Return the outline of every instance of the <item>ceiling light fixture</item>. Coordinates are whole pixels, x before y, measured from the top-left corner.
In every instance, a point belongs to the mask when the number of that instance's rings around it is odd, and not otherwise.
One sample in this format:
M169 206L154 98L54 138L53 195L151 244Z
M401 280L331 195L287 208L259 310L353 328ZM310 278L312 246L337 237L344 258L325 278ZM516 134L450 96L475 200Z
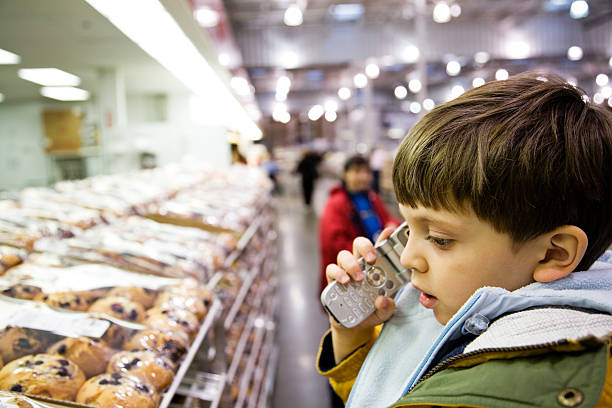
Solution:
M328 9L330 13L336 21L341 22L355 21L359 19L363 16L365 9L363 4L357 3L350 3L348 4L339 4L330 6Z
M327 99L329 100L325 101L324 106L325 111L329 112L330 111L336 112L338 109L339 108L338 103L336 100L332 99Z
M504 69L498 69L495 74L496 81L497 80L504 80L508 79L509 75L508 71Z
M601 93L597 92L599 93L595 93L593 97L593 102L597 104L599 104L603 103L604 99L604 97Z
M451 13L449 5L446 2L442 1L436 4L433 10L433 20L437 23L448 23L451 19Z
M485 80L483 78L479 77L475 77L472 81L472 85L474 89L475 88L481 86L485 84Z
M574 0L571 5L569 14L571 18L575 19L579 19L587 17L589 13L589 6L586 0Z
M423 100L423 108L428 111L432 110L435 106L435 104L433 100L429 98L425 98L427 99Z
M605 74L601 73L597 75L595 80L597 85L601 87L605 86L607 85L609 81L609 77Z
M196 95L204 97L206 101L206 109L201 112L202 118L210 126L223 126L230 130L239 132L245 137L253 140L261 137L262 133L238 100L223 82L169 13L158 0L132 0L127 2L123 0L86 0L91 6L104 16L129 38L155 59Z
M2 65L19 64L21 60L20 56L9 51L2 49L0 49L0 65Z
M600 89L600 93L602 94L604 98L608 99L608 98L612 97L612 87L608 86L605 86Z
M312 106L308 112L308 117L311 121L315 121L319 119L324 113L325 112L323 106L317 104L317 105Z
M408 93L406 88L404 86L400 85L397 85L394 90L394 94L396 98L401 100L405 98L406 98L407 94Z
M368 63L365 68L365 72L368 77L372 79L377 79L380 73L380 69L377 64L373 63Z
M367 86L368 80L367 76L363 73L359 73L354 76L353 81L354 83L357 88L364 88Z
M456 76L460 73L461 69L461 65L458 61L452 60L447 63L446 67L446 71L449 76Z
M462 10L460 5L456 3L450 6L450 13L452 17L457 18L461 15Z
M79 77L64 71L54 68L34 68L30 69L18 69L18 76L23 79L32 82L45 86L78 86L81 81Z
M408 63L415 63L418 61L420 54L420 50L414 45L408 45L403 51L402 56L405 62Z
M330 123L335 121L337 118L337 113L334 111L327 111L324 116L326 121L330 122Z
M231 61L230 55L227 53L220 53L218 57L218 61L221 65L226 67L230 65Z
M347 100L352 96L352 92L349 88L345 87L341 87L338 91L338 97L342 100Z
M484 51L478 51L474 56L474 58L475 62L482 65L487 63L489 61L490 57L489 53L488 53Z
M527 58L530 54L530 46L527 42L520 40L516 40L518 41L513 41L509 42L506 46L506 52L509 57L513 59L523 59Z
M410 104L410 112L417 114L421 112L421 105L420 103L415 101Z
M286 25L292 27L301 25L303 22L303 12L297 4L291 4L285 11L283 20Z
M465 92L465 90L463 86L459 85L454 85L451 89L451 94L450 92L451 98L451 99L455 99L456 98Z
M80 88L59 86L52 86L48 87L42 87L40 91L41 95L49 98L58 100L63 101L84 101L89 99L89 92Z
M568 48L567 55L568 59L572 61L578 61L582 59L583 55L583 51L581 47L577 46L572 46Z
M408 83L408 87L411 92L416 94L417 93L422 89L422 84L420 80L418 79L411 79Z
M219 22L220 17L218 12L208 7L204 7L199 9L195 13L195 17L199 24L207 28L211 28L216 26Z

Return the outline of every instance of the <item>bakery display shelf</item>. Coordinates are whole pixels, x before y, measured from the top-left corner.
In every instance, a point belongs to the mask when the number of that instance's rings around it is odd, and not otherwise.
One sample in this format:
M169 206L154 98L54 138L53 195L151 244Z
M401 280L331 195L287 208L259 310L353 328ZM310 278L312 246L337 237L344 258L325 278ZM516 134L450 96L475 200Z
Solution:
M247 322L239 340L237 347L230 365L228 369L228 382L233 382L237 370L241 359L244 353L250 335L256 323L258 316L256 312L258 311L264 298L265 291L260 291L254 295L256 296L252 311L249 316Z
M236 249L229 255L225 261L224 267L229 268L239 257L247 246L252 237L253 237L262 224L260 217L252 223L242 235L238 241Z
M258 259L254 263L248 273L247 273L240 290L236 298L227 314L224 322L224 326L226 330L230 328L237 314L245 299L247 294L256 278L260 275L263 268L263 264L267 257L266 251L259 253Z
M248 400L247 408L257 408L260 399L260 395L263 391L264 387L264 381L268 362L275 347L274 338L274 327L269 327L266 325L265 330L266 332L264 342L257 363L252 381L253 387L252 392Z
M276 379L277 368L278 364L279 353L279 349L276 343L274 343L272 349L271 354L268 361L266 366L264 375L265 383L262 385L263 389L259 396L259 399L257 403L257 408L268 408L270 400Z
M215 408L219 405L226 383L226 374L223 373L219 374L204 372L198 372L193 377L184 379L183 382L177 391L177 394L187 397L181 406L184 408L189 408L194 404L193 400L208 401L209 403L209 408Z
M276 323L280 297L275 293L273 297L271 309L267 325L268 334L266 346L268 348L269 354L262 361L263 367L260 367L262 374L261 389L256 400L250 401L249 407L263 408L268 406L268 402L274 387L277 372L278 352L279 352L278 345L276 341Z
M265 355L270 353L273 342L275 325L273 318L273 307L275 296L267 296L263 312L255 318L254 323L255 336L250 354L249 354L246 367L240 381L239 386L240 392L234 408L241 408L248 402L249 404L251 399L256 400L259 390L257 385L257 392L250 387L252 381L256 380L256 372L260 369L262 364L265 364ZM267 290L274 293L275 283L273 282ZM246 395L250 389L249 396Z
M215 299L212 304L204 321L189 350L179 368L170 386L165 393L158 407L159 408L168 408L171 402L194 358L199 350L203 340L211 328L221 310L221 304L219 300Z

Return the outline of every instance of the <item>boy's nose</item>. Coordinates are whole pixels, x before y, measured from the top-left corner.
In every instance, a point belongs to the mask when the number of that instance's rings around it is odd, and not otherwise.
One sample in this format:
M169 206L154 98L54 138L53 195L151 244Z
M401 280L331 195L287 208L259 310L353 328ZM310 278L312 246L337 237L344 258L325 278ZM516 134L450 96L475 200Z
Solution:
M424 273L427 269L427 264L424 258L418 251L413 243L411 246L410 239L402 252L400 258L400 262L404 267L413 271L414 272L419 272Z

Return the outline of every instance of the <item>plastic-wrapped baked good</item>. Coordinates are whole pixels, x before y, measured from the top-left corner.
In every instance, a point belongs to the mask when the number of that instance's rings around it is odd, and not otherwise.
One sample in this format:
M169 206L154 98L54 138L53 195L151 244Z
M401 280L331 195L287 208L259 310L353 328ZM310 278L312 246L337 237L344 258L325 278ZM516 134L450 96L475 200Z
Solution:
M38 354L25 356L6 364L0 371L0 389L9 391L20 392L58 399L73 401L79 389L85 381L85 376L77 365L57 355Z
M21 299L32 300L36 295L41 293L41 289L36 286L24 284L16 284L12 286L1 291L3 295L15 298Z
M124 320L134 322L141 322L144 316L144 308L139 304L128 299L121 297L114 296L103 298L98 300L89 308L89 312L96 313L101 313Z
M176 309L182 309L191 312L196 315L199 320L203 319L207 312L207 307L204 302L204 301L197 297L185 294L170 292L164 292L159 295L155 304L157 308L173 310Z
M172 363L176 364L187 350L188 344L187 336L179 332L173 333L156 329L147 329L135 333L123 346L123 350L151 350L169 359Z
M123 287L116 287L110 290L108 294L109 297L122 297L128 299L141 305L146 309L152 307L155 300L157 296L157 292L150 289L133 286L125 286Z
M46 353L50 354L56 354L62 356L78 365L83 371L87 378L100 374L106 371L108 363L114 352L103 340L83 337L72 338L68 337L50 346Z
M153 408L157 405L158 395L151 384L146 384L131 376L124 375L120 373L107 373L93 377L84 383L77 395L76 402L90 405L101 408L114 408L118 407L127 408Z
M181 332L185 334L190 338L194 336L199 328L199 322L196 315L188 311L179 309L173 309L151 308L147 313L144 323L154 328L171 331L172 332Z
M6 363L26 355L40 353L46 348L48 340L41 331L25 328L8 326L0 332L0 356Z
M26 397L9 392L0 391L0 407L5 408L47 408L47 405L38 403L33 401Z
M41 293L35 296L33 300L41 302L53 307L78 311L87 311L91 304L87 302L87 299L80 294L75 292L58 292L49 294Z
M152 351L144 350L136 351L123 351L115 354L112 358L108 366L107 373L116 372L134 376L144 382L153 385L157 390L161 390L168 386L172 381L175 367L168 359Z

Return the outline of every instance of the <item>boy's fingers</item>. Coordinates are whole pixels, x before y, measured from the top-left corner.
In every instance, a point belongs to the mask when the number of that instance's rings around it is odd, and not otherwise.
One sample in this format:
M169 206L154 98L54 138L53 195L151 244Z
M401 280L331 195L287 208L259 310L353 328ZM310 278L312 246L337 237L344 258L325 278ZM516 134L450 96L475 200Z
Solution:
M342 250L344 251L339 252L337 258L337 262L338 266L348 273L351 277L357 281L363 280L364 275L356 257L350 252L346 250Z
M357 237L353 242L353 256L357 258L363 257L367 263L372 263L375 261L376 257L374 246L370 240L364 237Z
M385 322L391 317L395 309L395 305L394 300L388 297L378 296L375 302L376 310L361 324L369 326L375 326Z
M328 284L335 280L341 283L345 284L349 282L350 278L348 274L341 268L335 264L329 264L326 268L326 276Z
M381 242L386 239L393 233L394 229L393 227L387 227L383 229L379 235L376 241L377 245L380 241Z

